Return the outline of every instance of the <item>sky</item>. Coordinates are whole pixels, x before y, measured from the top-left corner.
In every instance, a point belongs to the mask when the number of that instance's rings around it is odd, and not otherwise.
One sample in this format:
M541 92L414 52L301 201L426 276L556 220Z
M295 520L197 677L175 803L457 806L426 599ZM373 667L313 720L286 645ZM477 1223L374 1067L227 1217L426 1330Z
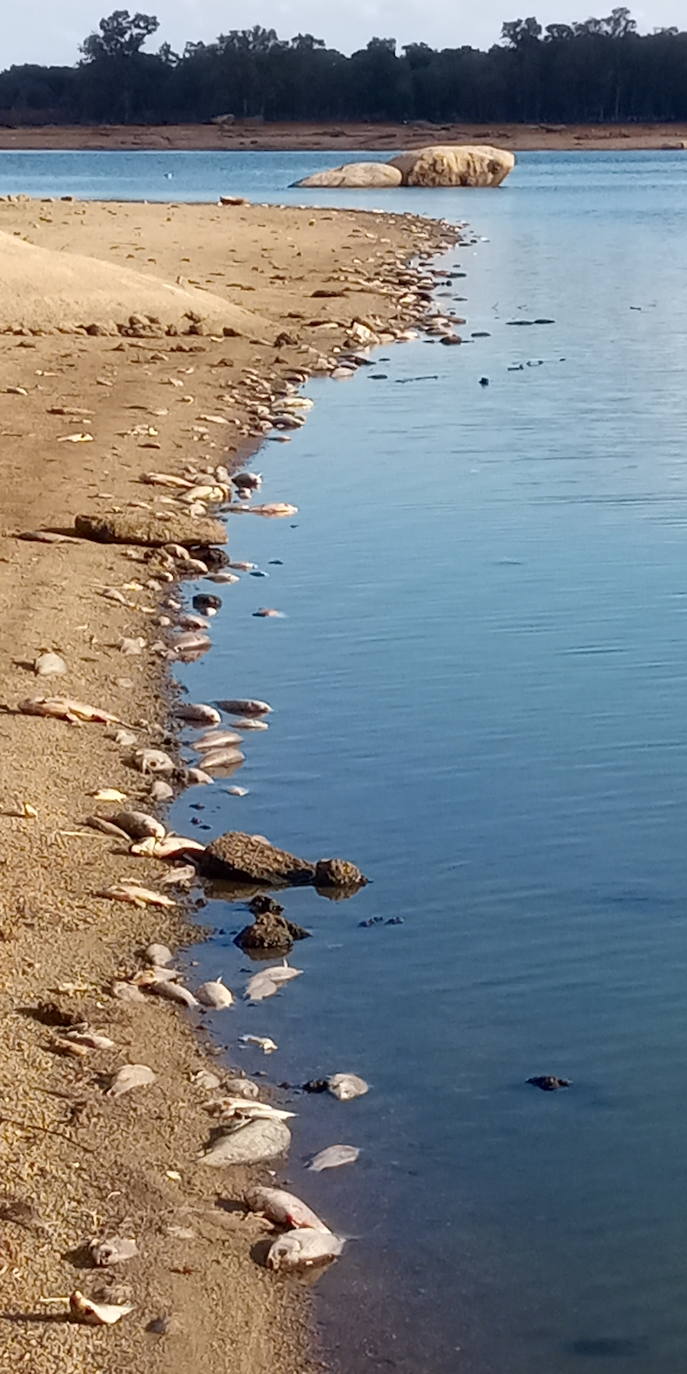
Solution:
M179 51L187 39L211 41L219 32L261 24L276 29L281 38L307 31L346 53L363 46L370 36L396 37L400 44L422 40L435 47L453 47L464 43L486 48L498 40L502 21L534 14L542 24L575 20L609 13L618 0L478 0L388 0L349 0L323 8L319 0L205 0L105 0L19 0L18 5L6 0L0 43L0 68L17 63L71 64L77 59L79 42L96 26L101 16L121 7L156 14L162 24L154 44L167 40ZM642 0L630 8L642 32L669 25L687 28L685 0Z

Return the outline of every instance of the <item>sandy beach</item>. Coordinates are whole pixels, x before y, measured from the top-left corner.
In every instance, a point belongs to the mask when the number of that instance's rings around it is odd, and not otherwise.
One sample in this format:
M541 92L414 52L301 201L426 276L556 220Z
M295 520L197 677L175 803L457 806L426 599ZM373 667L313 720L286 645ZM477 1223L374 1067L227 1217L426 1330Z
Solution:
M205 150L244 151L373 150L391 152L434 144L459 143L493 144L517 151L676 149L687 143L687 124L567 125L563 126L514 124L471 125L399 124L369 123L325 125L289 123L281 125L239 121L229 126L204 125L65 127L53 126L13 128L0 128L0 150L137 150Z
M210 1132L206 1089L192 1081L198 1069L226 1073L197 1032L203 1017L153 997L122 1001L121 990L142 967L141 950L153 939L178 948L194 939L182 891L160 885L170 866L132 853L119 837L87 827L86 817L112 815L118 807L96 800L99 789L118 789L130 804L151 812L150 785L115 738L119 724L74 723L17 712L22 698L61 694L106 710L134 734L136 745L178 751L169 716L169 662L154 643L168 644L169 605L186 599L148 564L146 549L79 541L45 543L18 537L37 530L73 530L75 516L164 511L162 493L141 482L142 473L209 461L235 467L262 436L255 379L279 380L334 367L337 349L350 346L352 323L399 331L419 312L405 265L416 253L432 254L447 240L443 228L406 216L251 207L117 205L19 201L0 202L0 233L53 254L0 288L0 468L3 490L0 524L1 688L0 825L2 976L0 1261L3 1275L4 1352L7 1366L40 1374L147 1370L306 1374L311 1367L305 1290L267 1272L250 1254L266 1226L241 1208L245 1171L201 1169L196 1162ZM144 301L163 284L201 293L233 323L218 335L197 323L190 334L150 324ZM69 1320L67 1298L75 1290L133 1304L133 1311L114 1327L93 1328ZM41 287L43 271L54 288L65 262L78 251L80 261L80 308L94 307L76 326ZM85 1248L94 1236L134 1236L140 1254L115 1270L96 1270ZM178 899L173 908L138 907L97 895L122 880L135 880ZM125 1063L148 1065L156 1080L119 1099L105 1095L113 1074ZM82 1022L114 1042L112 1048L84 1048L65 1041L64 1028ZM68 671L56 679L35 676L35 658L47 650L61 655ZM98 263L139 273L134 289L125 275L102 278ZM44 299L43 328L35 324L38 294ZM141 653L126 653L127 641L139 637Z

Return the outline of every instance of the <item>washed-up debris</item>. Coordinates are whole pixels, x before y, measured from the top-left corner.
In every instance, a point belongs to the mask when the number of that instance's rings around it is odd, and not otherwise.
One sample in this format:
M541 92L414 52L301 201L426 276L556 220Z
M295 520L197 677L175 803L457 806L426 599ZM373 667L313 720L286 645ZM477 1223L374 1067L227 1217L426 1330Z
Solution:
M156 1079L155 1073L148 1066L140 1064L125 1064L113 1075L106 1095L115 1098L121 1096L138 1087L152 1084Z
M42 676L63 675L68 671L66 662L61 656L54 652L46 651L37 656L33 664L33 669L37 676Z
M221 1135L201 1157L200 1162L211 1167L220 1167L237 1164L260 1163L274 1158L287 1151L291 1143L291 1134L288 1128L281 1120L250 1120L228 1134Z
M167 773L174 772L176 765L170 756L163 751L150 748L143 748L135 751L133 755L133 764L143 773Z
M137 1256L138 1248L135 1239L128 1237L115 1236L91 1240L89 1247L90 1254L94 1264L98 1267L105 1268L125 1262Z
M242 736L234 730L224 730L219 729L208 731L192 743L194 748L198 753L213 752L217 749L242 744Z
M126 902L139 907L150 905L171 908L176 905L175 901L167 896L153 891L134 881L123 880L112 885L96 894L101 897Z
M262 1215L273 1224L291 1229L309 1229L328 1232L329 1229L309 1206L296 1196L286 1190L267 1186L258 1186L249 1190L245 1197L246 1204L252 1211Z
M111 788L105 787L91 794L96 801L105 802L122 802L126 800L127 794L115 788Z
M223 985L221 978L206 982L197 989L197 1000L204 1006L215 1009L223 1009L232 1005L234 1001L233 993Z
M259 1095L259 1089L257 1084L252 1080L248 1078L236 1076L232 1076L225 1080L225 1087L227 1092L235 1097L251 1100L256 1100Z
M243 509L248 513L252 513L267 517L271 517L275 518L292 516L298 513L298 507L288 503L276 502L257 506L231 509Z
M112 1325L133 1311L133 1305L129 1303L119 1304L111 1304L99 1302L86 1298L79 1290L75 1290L70 1296L69 1300L70 1314L76 1320L85 1324L98 1326L103 1325Z
M173 656L182 657L188 655L201 654L207 651L211 646L211 640L209 634L196 630L188 630L179 635L169 653Z
M275 608L262 607L252 613L253 618L285 618L285 614Z
M118 643L118 647L121 653L126 656L136 656L141 654L146 647L147 641L142 636L132 638L128 637L121 637Z
M223 699L216 702L219 709L228 714L249 717L258 717L271 713L273 708L266 702L254 699Z
M289 966L285 958L282 965L261 971L253 976L249 981L244 995L246 999L255 1002L261 1001L276 994L282 985L302 975L303 971Z
M243 1046L253 1046L261 1050L264 1054L268 1054L278 1051L278 1046L274 1040L269 1037L264 1037L253 1035L242 1035L239 1039L239 1043Z
M226 789L227 794L241 798L249 794L249 789L239 786L231 786Z
M161 779L156 778L151 785L150 790L150 799L158 803L168 801L172 799L174 795L174 789L170 784Z
M191 1080L195 1086L204 1091L213 1091L220 1087L220 1078L209 1070L203 1068L194 1073Z
M56 531L46 530L37 530L21 532L17 537L22 540L52 544L70 543L74 544L80 542L74 536L63 534Z
M99 707L95 707L70 698L58 696L52 697L37 696L28 698L20 702L17 709L22 713L65 720L69 722L92 722L112 724L123 724L119 718Z
M357 1147L337 1144L326 1148L315 1155L308 1164L308 1170L319 1172L329 1169L355 1163L359 1157L360 1151Z
M174 869L160 879L160 886L175 886L188 887L194 882L197 876L197 871L194 865L190 864L185 864Z
M131 983L120 981L115 981L112 985L112 996L118 1000L125 1002L143 1004L146 999L137 986Z
M221 723L221 713L213 707L204 703L185 703L175 707L175 714L178 719L191 723L215 726Z
M173 835L167 835L161 839L151 836L131 846L130 853L139 855L167 860L203 852L205 847L202 843L185 837Z
M284 1233L274 1241L269 1250L266 1261L267 1267L275 1271L283 1270L292 1271L327 1263L335 1259L342 1253L345 1241L327 1230L295 1229Z
M241 1120L256 1120L283 1121L294 1118L296 1114L291 1111L275 1107L271 1104L253 1099L247 1099L243 1093L236 1096L228 1095L218 1099L207 1107L221 1116L223 1124L235 1117Z
M112 732L108 732L107 737L112 738L117 745L122 748L129 748L136 744L136 734L130 730L123 728Z
M115 1042L109 1037L88 1028L83 1029L77 1028L63 1030L65 1040L88 1049L107 1050L115 1048Z
M246 717L239 717L231 722L234 729L241 731L264 731L269 729L269 723L261 719Z
M208 774L225 769L232 769L245 762L245 756L238 748L221 748L210 751L203 755L203 768Z
M213 783L213 779L210 774L200 768L192 767L187 767L183 772L183 781L188 785L208 785Z
M133 840L137 840L152 836L158 839L164 839L167 833L164 825L154 817L140 811L132 810L123 810L117 812L109 819Z
M206 517L193 517L170 512L168 518L140 512L103 515L77 515L74 523L75 535L102 543L159 546L175 543L188 548L202 544L221 545L227 541L226 529L221 521Z

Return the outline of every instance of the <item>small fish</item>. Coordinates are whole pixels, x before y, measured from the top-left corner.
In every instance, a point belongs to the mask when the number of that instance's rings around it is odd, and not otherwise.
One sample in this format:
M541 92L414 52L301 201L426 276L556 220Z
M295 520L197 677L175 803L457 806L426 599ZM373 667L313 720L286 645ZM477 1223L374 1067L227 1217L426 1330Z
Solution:
M263 607L252 613L253 618L285 618L284 613L274 608L269 608Z
M296 1117L294 1112L274 1107L270 1104L258 1101L246 1099L242 1094L237 1096L230 1096L219 1099L218 1106L223 1117L237 1116L241 1118L252 1120L271 1120L284 1121Z
M354 1074L346 1073L340 1073L329 1077L327 1081L327 1090L340 1101L349 1101L366 1094L369 1090L369 1086L365 1080Z
M268 1037L264 1037L253 1035L242 1035L239 1039L239 1043L247 1046L249 1045L261 1049L263 1053L268 1054L278 1051L278 1046L274 1040Z
M192 1075L191 1080L195 1086L204 1091L213 1091L220 1087L220 1081L219 1076L204 1068L199 1070Z
M230 990L223 985L221 978L204 983L197 990L198 1001L204 1006L215 1009L222 1009L231 1006L234 1002L234 997Z
M342 1253L345 1241L328 1231L302 1228L286 1232L273 1242L266 1259L267 1267L275 1271L284 1270L296 1270L326 1263L336 1258Z
M188 785L208 785L213 782L213 778L201 768L191 767L185 768L185 780Z
M158 943L151 943L146 949L144 953L146 961L152 966L163 967L172 963L173 956L171 950L165 945Z
M37 656L33 664L33 669L37 676L63 675L68 671L66 662L61 656L53 652L47 651Z
M239 797L243 797L249 794L249 789L238 786L231 786L226 789L228 795Z
M332 1168L339 1167L356 1162L360 1154L360 1150L356 1147L348 1145L335 1145L323 1149L311 1159L307 1166L310 1171L320 1172Z
M169 773L174 771L176 765L169 755L163 751L149 748L135 750L133 757L134 765L143 773Z
M106 1050L115 1048L115 1042L110 1038L87 1028L86 1030L74 1029L67 1029L63 1032L64 1038L78 1045L93 1049Z
M209 575L208 579L214 583L220 585L231 585L239 582L241 579L229 571L225 570Z
M38 696L26 699L18 704L18 710L23 713L65 720L69 722L93 722L113 724L123 724L119 718L101 708L92 706L67 697L42 697Z
M224 748L211 751L203 755L203 765L206 772L211 773L215 770L229 768L242 764L245 760L245 755L237 748Z
M164 839L167 833L165 826L155 818L143 812L134 810L123 810L115 813L110 819L119 829L123 831L133 840L139 840L149 836L158 839Z
M180 653L206 651L211 645L211 641L209 636L205 631L199 630L189 630L179 635L174 642L174 651Z
M109 788L105 787L91 794L96 801L105 802L124 802L127 798L127 794L115 788Z
M164 802L172 799L174 795L174 789L170 784L160 779L155 779L152 784L150 790L150 799L156 802Z
M188 886L194 882L197 876L197 871L194 865L188 864L173 869L167 874L159 880L161 886L180 886L184 887Z
M201 852L206 848L203 844L195 840L170 834L161 839L151 836L131 847L130 853L162 859L171 859L193 853Z
M113 1075L107 1092L107 1096L116 1098L138 1087L152 1084L156 1079L156 1075L148 1066L139 1064L125 1064Z
M225 699L216 702L220 710L228 714L244 717L259 717L271 713L273 709L267 702L254 699Z
M244 572L249 572L254 570L258 567L255 563L243 561L230 561L228 565L229 568Z
M147 985L148 991L167 1000L173 1001L187 1007L194 1007L198 1005L197 1000L191 992L180 984L171 980L158 978Z
M112 1325L134 1310L133 1305L129 1303L119 1304L112 1304L97 1302L85 1297L79 1290L75 1290L69 1297L70 1314L76 1320L85 1324L98 1326L103 1325Z
M135 882L127 881L116 883L96 894L101 897L126 902L139 907L151 905L167 908L175 907L176 903L170 898L162 894L157 893Z
M244 995L246 999L253 1001L260 1001L276 994L282 984L302 975L303 971L290 967L285 959L282 965L261 971L253 976L249 981Z
M287 517L292 516L298 513L298 507L287 503L277 502L259 506L255 506L247 508L251 513L253 513L268 517Z
M325 1232L329 1229L306 1203L293 1194L283 1189L261 1186L250 1189L246 1197L246 1202L250 1210L264 1215L273 1224L293 1229L311 1229Z
M200 737L194 742L193 747L198 752L213 751L217 749L242 743L241 736L234 730L213 730L206 733Z

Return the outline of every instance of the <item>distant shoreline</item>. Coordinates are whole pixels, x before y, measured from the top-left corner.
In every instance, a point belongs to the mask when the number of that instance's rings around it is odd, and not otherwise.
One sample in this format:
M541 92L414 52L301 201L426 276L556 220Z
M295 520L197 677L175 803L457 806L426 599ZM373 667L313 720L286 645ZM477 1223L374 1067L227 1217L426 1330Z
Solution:
M0 151L107 151L348 151L352 149L386 152L443 143L491 143L517 151L661 150L687 148L687 124L570 125L566 126L504 124L482 125L379 124L361 123L262 124L239 121L223 128L211 124L155 126L55 126L0 128Z

